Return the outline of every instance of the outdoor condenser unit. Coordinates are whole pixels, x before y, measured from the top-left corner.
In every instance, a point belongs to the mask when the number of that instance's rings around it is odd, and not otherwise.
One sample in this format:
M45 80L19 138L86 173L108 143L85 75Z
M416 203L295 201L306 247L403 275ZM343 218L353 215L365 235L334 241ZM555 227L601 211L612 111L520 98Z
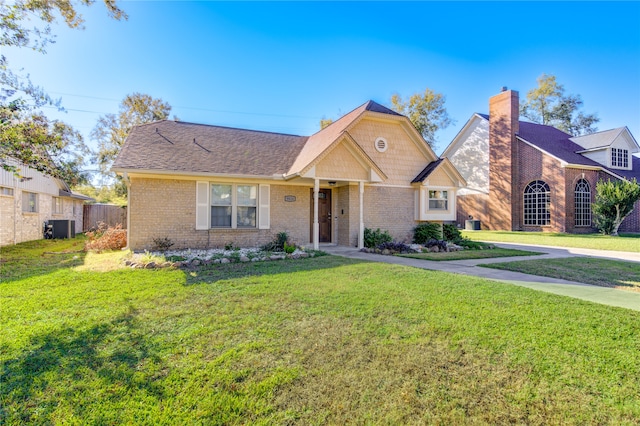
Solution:
M71 238L75 238L75 220L50 220L48 224L53 225L53 238L56 239Z

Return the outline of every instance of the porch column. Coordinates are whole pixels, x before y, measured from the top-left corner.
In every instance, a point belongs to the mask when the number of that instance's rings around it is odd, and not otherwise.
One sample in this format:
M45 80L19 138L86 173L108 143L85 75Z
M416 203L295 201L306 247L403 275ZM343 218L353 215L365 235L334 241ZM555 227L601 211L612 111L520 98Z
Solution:
M363 205L364 193L364 182L360 180L359 185L359 229L358 244L358 248L360 249L364 248L364 212L363 208L364 204Z
M319 212L318 205L319 183L320 185L319 179L314 179L314 190L313 194L314 202L314 207L313 230L313 250L319 250Z

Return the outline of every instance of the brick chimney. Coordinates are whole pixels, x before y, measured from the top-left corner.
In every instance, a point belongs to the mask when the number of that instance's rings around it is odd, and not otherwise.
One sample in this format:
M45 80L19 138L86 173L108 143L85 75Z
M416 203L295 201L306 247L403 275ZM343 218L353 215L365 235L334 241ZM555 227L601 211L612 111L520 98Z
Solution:
M501 93L490 98L489 103L489 220L488 228L492 230L513 230L514 224L519 222L513 215L517 212L514 206L518 204L517 200L518 196L516 182L517 152L516 135L519 130L519 95L517 91L508 90L504 87Z

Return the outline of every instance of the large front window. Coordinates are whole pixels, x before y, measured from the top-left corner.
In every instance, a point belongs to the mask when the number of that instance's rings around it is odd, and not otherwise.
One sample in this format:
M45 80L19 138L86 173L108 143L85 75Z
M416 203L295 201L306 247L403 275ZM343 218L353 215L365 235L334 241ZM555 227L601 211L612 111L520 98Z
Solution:
M448 210L448 191L444 190L429 190L429 210Z
M629 151L625 149L611 148L611 166L614 167L624 168L628 168L629 164Z
M591 192L589 183L584 179L580 179L577 183L575 189L575 226L591 226Z
M211 184L211 228L256 228L257 206L257 185L214 184Z
M526 225L541 226L550 225L550 190L548 185L543 181L538 180L528 184L524 191L524 224Z

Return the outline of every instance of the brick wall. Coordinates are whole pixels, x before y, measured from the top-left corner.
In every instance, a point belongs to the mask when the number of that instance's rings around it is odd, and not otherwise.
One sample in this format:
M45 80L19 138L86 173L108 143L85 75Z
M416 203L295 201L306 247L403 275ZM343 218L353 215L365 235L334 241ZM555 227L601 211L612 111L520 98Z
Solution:
M489 221L488 206L492 203L489 203L489 196L486 194L465 194L467 195L458 196L456 202L456 218L457 224L461 227L465 227L465 221L469 219L469 216L472 216L474 220L480 220L482 229L486 230L489 229Z
M195 230L195 214L196 198L195 181L171 179L155 179L133 178L130 190L130 217L129 246L135 250L152 249L154 245L153 239L167 237L175 244L172 248L220 248L229 243L243 247L255 247L263 245L274 239L277 233L284 231L288 232L292 241L301 245L309 242L310 215L310 191L308 187L281 185L270 185L271 208L270 212L271 226L270 230L248 229L219 229ZM296 197L296 202L284 202L284 195L292 195Z
M413 228L418 224L415 220L415 188L405 188L374 186L366 186L364 197L364 219L365 227L373 229L379 228L382 230L388 230L395 240L400 241L411 242L413 235Z
M515 174L516 160L518 156L515 136L519 128L519 96L517 91L505 91L489 99L489 107L490 116L489 131L490 142L489 147L489 217L486 225L489 229L496 230L512 229L515 216L514 205L515 189L512 184L512 179Z

